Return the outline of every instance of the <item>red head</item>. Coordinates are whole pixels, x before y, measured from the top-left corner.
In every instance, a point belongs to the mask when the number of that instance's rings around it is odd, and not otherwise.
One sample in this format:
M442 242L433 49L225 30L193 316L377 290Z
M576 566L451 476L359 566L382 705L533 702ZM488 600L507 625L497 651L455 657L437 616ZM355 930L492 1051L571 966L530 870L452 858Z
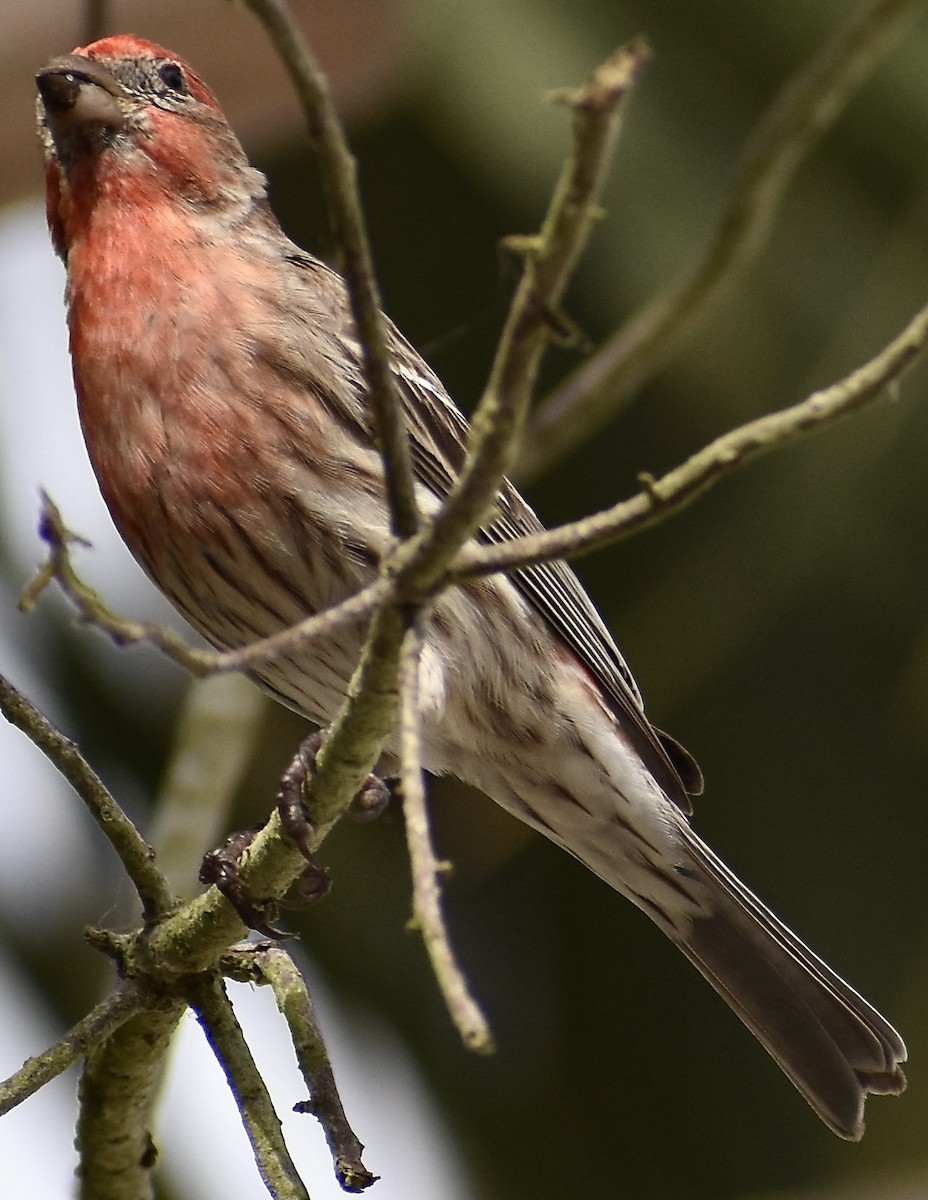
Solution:
M181 200L192 207L241 203L244 178L248 200L263 194L263 179L251 169L213 94L184 61L162 47L132 35L117 35L75 49L72 53L52 60L37 73L39 130L46 156L48 220L57 252L66 258L74 239L79 237L92 211L102 204L151 206L164 199Z

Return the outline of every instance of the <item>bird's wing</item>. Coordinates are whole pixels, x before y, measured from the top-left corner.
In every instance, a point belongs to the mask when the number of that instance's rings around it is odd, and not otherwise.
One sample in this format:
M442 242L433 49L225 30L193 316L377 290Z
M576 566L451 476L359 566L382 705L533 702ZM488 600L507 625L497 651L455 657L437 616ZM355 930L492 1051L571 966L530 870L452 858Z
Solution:
M649 723L637 685L612 637L572 569L558 559L509 573L515 586L590 673L630 737L642 759L666 794L685 812L691 811L688 796L702 791L702 776L696 763L681 745ZM391 322L387 322L388 342L408 426L413 467L418 480L440 498L447 496L464 463L470 427L435 374ZM290 267L314 276L314 289L324 288L328 304L316 317L329 323L340 352L337 368L342 388L347 381L355 389L359 418L373 436L371 416L363 401L364 387L360 345L344 331L353 328L342 278L318 260L294 247L286 259ZM476 534L479 541L498 544L543 531L543 525L510 482L504 480L493 516ZM322 380L314 379L314 387L326 389ZM293 365L295 370L305 369L305 361Z

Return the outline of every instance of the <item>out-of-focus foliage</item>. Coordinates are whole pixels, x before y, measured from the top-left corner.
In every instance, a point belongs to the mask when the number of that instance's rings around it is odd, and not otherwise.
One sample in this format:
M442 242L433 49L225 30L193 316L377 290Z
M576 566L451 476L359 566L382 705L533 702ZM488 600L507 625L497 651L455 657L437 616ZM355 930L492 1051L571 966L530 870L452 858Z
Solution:
M448 889L452 927L474 988L486 1001L501 1048L494 1060L470 1059L455 1041L416 942L404 935L409 880L397 812L368 827L345 826L325 848L337 887L301 925L337 985L381 1008L409 1041L453 1121L486 1198L543 1200L584 1195L714 1200L915 1167L924 1161L925 1099L917 1084L928 1043L924 1030L928 719L928 372L908 376L900 396L804 445L765 461L655 532L583 562L580 569L635 669L655 722L672 730L699 758L708 781L695 821L728 861L902 1028L914 1060L912 1089L901 1101L870 1101L870 1130L860 1149L836 1143L713 994L643 918L562 853L525 833L481 798L442 784L434 803L440 848L459 867ZM775 91L846 14L847 3L566 0L422 0L408 7L407 75L390 104L352 130L387 308L467 407L479 393L513 276L497 239L536 227L566 143L567 117L545 105L545 90L576 82L617 43L645 32L655 57L631 105L604 221L573 292L570 313L595 342L698 254L725 195L741 143ZM636 472L665 469L729 426L788 403L843 374L878 349L928 296L928 18L884 63L799 174L766 248L672 367L633 401L607 432L532 487L531 500L549 523L586 512L634 490ZM174 698L143 716L114 712L83 632L57 632L55 683L79 716L88 749L142 794L152 794ZM309 158L296 145L252 149L272 178L274 203L296 241L325 254L329 244ZM274 714L242 796L240 820L253 820L270 805L275 777L303 729L294 716ZM75 1016L97 982L73 928L35 956L52 992L61 955L79 958L63 1008ZM576 359L558 351L545 378L552 384Z

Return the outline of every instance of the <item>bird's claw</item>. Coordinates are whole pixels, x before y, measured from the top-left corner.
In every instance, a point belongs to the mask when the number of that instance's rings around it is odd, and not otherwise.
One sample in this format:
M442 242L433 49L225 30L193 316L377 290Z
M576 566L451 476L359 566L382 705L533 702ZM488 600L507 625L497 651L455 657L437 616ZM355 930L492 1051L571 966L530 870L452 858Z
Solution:
M313 852L314 828L304 800L307 782L312 776L324 733L319 731L304 739L282 776L277 795L277 807L283 831L298 847L307 864L296 883L296 905L304 907L315 903L327 894L331 885L328 871L316 861ZM257 900L249 896L241 877L240 858L261 827L257 827L232 834L222 846L207 853L203 858L199 874L200 881L217 887L247 926L271 938L278 939L293 936L274 925L268 913L276 913L278 902L273 900ZM352 802L351 812L357 819L366 821L376 818L387 805L390 795L388 787L378 775L371 773Z
M249 896L242 881L239 864L242 853L253 840L260 826L232 834L223 845L207 853L202 860L199 873L199 882L216 887L235 910L245 925L273 939L284 939L293 935L271 924L268 911L277 907L272 901L256 901Z
M281 778L277 799L277 805L282 827L287 834L297 845L308 862L313 863L312 842L314 828L304 800L308 781L312 778L315 769L316 757L325 735L325 731L317 731L303 741ZM377 818L389 803L390 793L388 786L376 772L372 772L354 797L349 811L357 820L368 821Z

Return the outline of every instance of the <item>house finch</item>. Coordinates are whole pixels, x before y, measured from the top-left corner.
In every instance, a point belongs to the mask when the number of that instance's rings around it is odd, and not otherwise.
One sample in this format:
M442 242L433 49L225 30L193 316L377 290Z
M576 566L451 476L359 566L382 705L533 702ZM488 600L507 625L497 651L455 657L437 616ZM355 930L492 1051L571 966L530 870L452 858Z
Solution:
M71 354L82 427L102 493L123 538L145 570L197 630L216 647L240 647L339 602L372 580L391 541L383 481L345 286L339 276L286 238L269 208L263 176L250 166L216 99L188 65L166 50L130 35L104 39L51 62L37 74L51 237L66 265ZM828 1126L843 1138L861 1136L865 1095L901 1092L906 1048L896 1031L752 894L691 829L689 795L702 787L698 769L683 749L648 723L637 688L611 636L571 570L560 562L446 590L432 609L421 671L421 713L426 767L472 784L565 849L645 912L669 936L754 1033ZM420 509L434 514L462 466L467 425L432 370L390 325L391 360L408 420ZM321 725L330 721L344 695L365 631L359 624L268 661L254 672L267 691ZM479 540L497 541L540 529L538 519L507 483Z

